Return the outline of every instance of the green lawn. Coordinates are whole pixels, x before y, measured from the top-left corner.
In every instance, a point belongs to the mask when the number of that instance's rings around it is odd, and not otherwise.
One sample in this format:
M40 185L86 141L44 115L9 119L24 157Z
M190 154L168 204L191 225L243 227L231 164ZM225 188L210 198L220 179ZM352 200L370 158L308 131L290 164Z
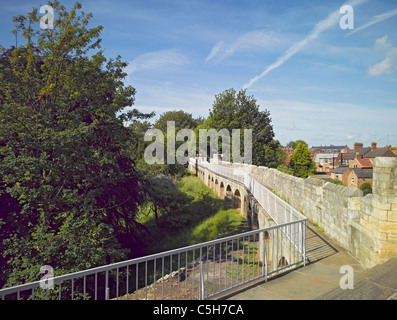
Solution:
M211 240L220 235L232 234L247 231L245 218L238 214L236 210L231 208L220 199L196 176L191 175L183 178L177 182L179 190L192 198L191 202L188 206L186 211L187 219L187 223L177 230L169 230L166 223L162 223L162 216L159 217L159 226L155 229L154 220L154 213L149 211L141 216L139 222L145 225L150 232L142 241L145 245L148 254L169 250Z

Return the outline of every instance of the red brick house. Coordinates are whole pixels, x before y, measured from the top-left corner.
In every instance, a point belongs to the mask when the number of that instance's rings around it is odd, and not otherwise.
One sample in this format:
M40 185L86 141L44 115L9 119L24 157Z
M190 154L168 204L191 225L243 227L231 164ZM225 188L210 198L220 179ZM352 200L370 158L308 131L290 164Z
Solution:
M356 188L358 188L365 182L374 180L373 179L373 170L354 169L350 168L343 174L343 178L342 182L343 182L345 186Z
M349 166L350 168L359 169L370 169L373 167L372 164L372 158L368 159L364 159L362 155L357 155L355 159L351 161Z

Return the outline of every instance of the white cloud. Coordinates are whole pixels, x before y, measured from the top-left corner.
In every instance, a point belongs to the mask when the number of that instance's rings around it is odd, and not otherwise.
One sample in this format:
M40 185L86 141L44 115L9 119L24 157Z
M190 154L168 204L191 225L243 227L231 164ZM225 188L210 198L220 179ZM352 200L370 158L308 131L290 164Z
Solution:
M393 46L388 40L387 36L384 36L384 37L377 39L375 43L375 48L378 49L386 51L386 58L382 61L370 67L369 67L368 71L370 76L379 76L385 74L390 74L392 71L394 67L394 63L395 59L397 56L397 48L393 47Z
M375 41L375 48L380 49L388 49L392 48L391 42L390 44L388 41L388 37L386 34L384 37L380 38Z
M167 49L159 51L147 53L139 56L129 63L125 70L129 74L142 70L163 70L175 66L181 66L185 65L189 63L189 59L184 53L179 50L175 49Z
M393 61L391 57L386 57L383 61L369 68L369 75L372 76L378 76L384 74L390 74L393 65L392 63Z

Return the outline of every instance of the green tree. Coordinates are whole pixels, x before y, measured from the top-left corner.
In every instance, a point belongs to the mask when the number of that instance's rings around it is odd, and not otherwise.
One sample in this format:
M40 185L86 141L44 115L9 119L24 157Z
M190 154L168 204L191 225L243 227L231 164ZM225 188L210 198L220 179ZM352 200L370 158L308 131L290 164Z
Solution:
M304 145L308 148L308 144L304 141L299 139L295 141L291 141L285 146L293 149L296 149L297 145L300 143Z
M368 181L361 184L360 189L362 191L363 191L364 196L368 194L371 194L372 192L372 182Z
M141 199L138 176L133 162L132 133L122 123L144 115L135 109L124 114L123 109L134 104L135 88L123 84L125 63L119 58L106 60L100 48L102 26L87 28L92 15L80 11L81 5L77 2L69 13L58 1L48 2L54 9L57 18L54 22L54 29L43 30L39 28L39 18L37 8L25 16L21 15L14 18L15 27L22 32L26 43L22 46L2 51L0 58L0 203L5 205L0 210L0 251L7 264L2 266L0 280L10 285L38 279L38 270L44 263L53 266L56 274L104 264L125 258L127 253L121 246L123 239L131 239L139 226L135 220L138 204Z
M188 215L186 215L187 207L192 200L189 196L179 190L173 179L165 175L161 174L156 176L151 176L146 179L145 187L144 188L146 196L146 200L143 206L145 208L150 208L155 217L155 227L159 227L159 217L162 216L165 227L169 230L175 229L187 223Z
M293 171L294 176L303 178L307 178L310 174L314 174L316 171L316 166L314 161L312 161L311 154L310 150L303 144L299 143L298 144L294 152L291 156L290 167Z
M192 115L182 110L177 111L168 111L160 115L159 119L155 122L154 127L160 130L165 134L167 133L167 121L175 121L175 131L177 132L182 129L194 129L200 124L201 120L199 119L194 119Z
M180 130L187 129L195 130L196 127L203 122L201 118L196 119L190 114L181 110L177 111L168 111L160 115L159 119L154 123L154 128L161 130L164 135L164 144L166 155L166 159L169 153L175 157L175 164L167 163L161 166L161 173L170 175L180 177L186 174L186 170L185 166L180 164L178 160L177 156L185 157L188 156L188 151L184 150L179 153L177 152L179 147L187 141L187 139L185 136L185 141L176 141L176 135ZM174 122L175 128L175 136L171 139L174 139L174 144L175 150L169 150L168 145L167 122L171 121ZM196 150L197 137L191 141L193 149Z
M215 96L215 100L211 110L209 116L199 128L208 129L212 128L218 131L222 129L228 129L231 136L233 129L240 129L240 155L244 157L244 129L252 129L252 163L255 165L261 165L275 168L285 160L281 145L278 140L274 140L274 132L271 123L270 112L267 110L260 111L256 99L252 96L246 96L246 90L241 90L237 92L233 89L229 89ZM217 152L221 152L220 148Z

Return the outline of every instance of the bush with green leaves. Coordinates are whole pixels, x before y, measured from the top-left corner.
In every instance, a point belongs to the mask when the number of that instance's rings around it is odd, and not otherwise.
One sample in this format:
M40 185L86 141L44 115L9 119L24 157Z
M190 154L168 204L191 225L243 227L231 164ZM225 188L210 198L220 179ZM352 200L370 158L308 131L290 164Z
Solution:
M372 194L372 182L368 181L361 184L360 189L363 192L364 196L368 194Z

